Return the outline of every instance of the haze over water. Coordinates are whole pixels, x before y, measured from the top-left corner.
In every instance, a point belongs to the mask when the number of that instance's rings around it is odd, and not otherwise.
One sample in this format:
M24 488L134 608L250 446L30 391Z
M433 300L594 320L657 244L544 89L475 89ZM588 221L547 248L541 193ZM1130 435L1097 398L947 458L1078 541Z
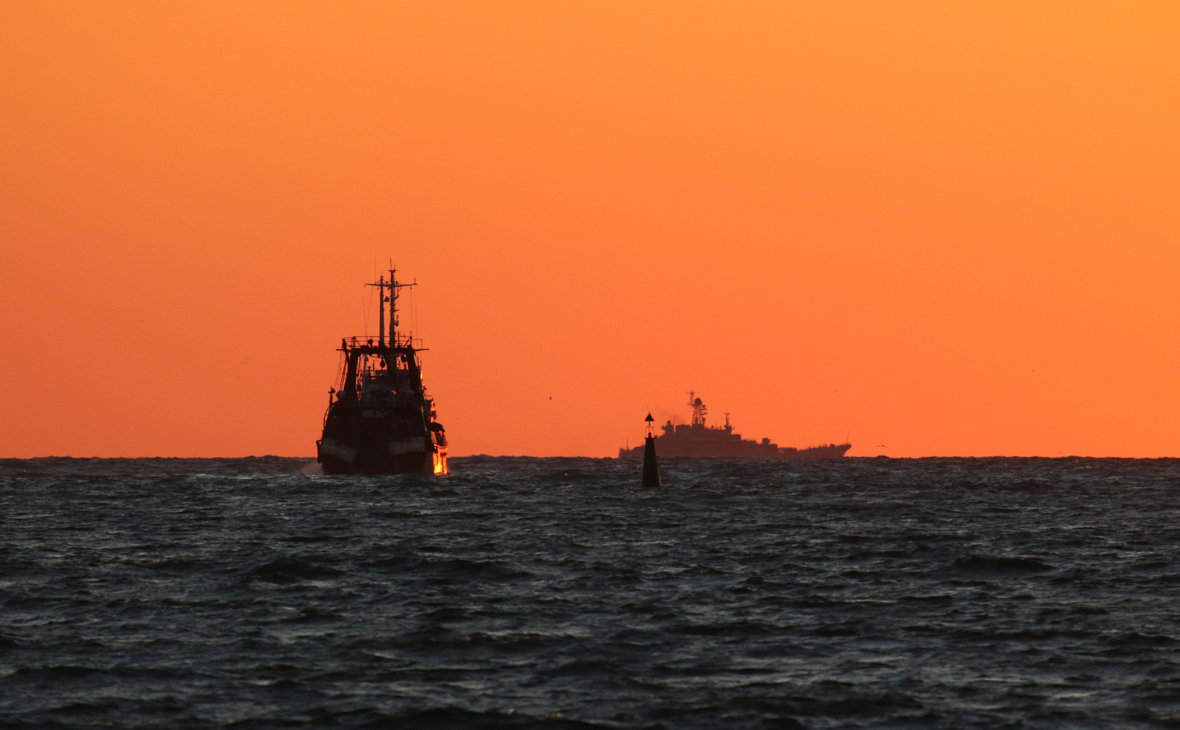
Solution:
M327 478L297 474L304 460L0 460L0 724L6 727L484 727L725 728L1170 726L1180 719L1178 641L1180 462L1172 460L1058 459L850 459L827 463L700 461L664 463L664 489L640 491L636 464L609 459L455 458L449 478Z

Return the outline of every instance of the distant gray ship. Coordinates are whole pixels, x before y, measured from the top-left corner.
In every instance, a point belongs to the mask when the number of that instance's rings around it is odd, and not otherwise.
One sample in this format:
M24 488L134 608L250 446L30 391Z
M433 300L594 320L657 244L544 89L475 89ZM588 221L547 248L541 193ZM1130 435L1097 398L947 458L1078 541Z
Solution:
M689 405L692 409L692 423L675 425L669 420L662 428L663 433L656 438L656 447L659 457L718 457L761 458L789 460L842 458L851 447L849 443L824 445L800 449L789 447L780 447L766 438L759 441L742 439L740 434L734 433L727 413L724 427L711 427L706 425L707 408L700 398L695 397L695 392L690 392ZM619 459L643 458L643 446L631 448L620 448Z

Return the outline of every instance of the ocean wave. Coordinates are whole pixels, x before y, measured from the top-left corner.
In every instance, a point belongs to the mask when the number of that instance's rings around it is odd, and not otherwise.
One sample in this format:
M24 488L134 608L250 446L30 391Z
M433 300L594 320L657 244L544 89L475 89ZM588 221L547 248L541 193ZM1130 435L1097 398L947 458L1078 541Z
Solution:
M613 460L458 457L447 478L320 477L300 474L308 460L270 457L240 460L123 460L53 459L0 461L4 508L0 555L0 724L17 727L439 727L767 728L778 727L1166 726L1176 698L1174 603L1180 588L1179 461L1074 459L846 459L834 462L670 461L660 490L641 490L634 465Z

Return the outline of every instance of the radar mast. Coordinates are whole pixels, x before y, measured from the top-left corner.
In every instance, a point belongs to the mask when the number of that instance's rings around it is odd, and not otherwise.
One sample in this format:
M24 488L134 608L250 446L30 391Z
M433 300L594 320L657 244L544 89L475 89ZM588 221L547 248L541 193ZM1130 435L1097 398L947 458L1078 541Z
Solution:
M388 343L390 347L400 347L397 335L398 316L397 301L400 296L399 289L416 286L416 280L412 283L398 283L396 279L396 271L391 262L389 271L389 278L387 282L384 276L379 277L378 282L365 285L379 288L379 328L378 343L379 347L384 347L386 342L385 310L385 302L389 303Z
M707 408L700 398L695 398L695 391L690 391L690 397L688 405L693 409L692 416L692 426L695 427L699 426L704 428L707 414Z

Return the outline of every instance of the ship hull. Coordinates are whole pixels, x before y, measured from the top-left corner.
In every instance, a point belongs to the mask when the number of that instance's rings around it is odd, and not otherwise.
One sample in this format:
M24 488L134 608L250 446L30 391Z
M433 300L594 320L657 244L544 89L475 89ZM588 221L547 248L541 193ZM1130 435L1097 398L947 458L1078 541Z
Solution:
M432 475L447 472L446 453L429 444L430 438L426 437L375 444L354 446L338 440L324 439L317 443L317 458L322 466L324 475L396 475L409 474Z
M781 448L747 441L734 443L719 443L706 441L696 442L682 440L668 441L662 438L656 438L656 451L660 458L749 458L791 461L806 460L824 460L841 458L851 449L851 444L834 444L803 449ZM620 449L619 459L641 459L643 455L643 447L635 447L630 449Z

